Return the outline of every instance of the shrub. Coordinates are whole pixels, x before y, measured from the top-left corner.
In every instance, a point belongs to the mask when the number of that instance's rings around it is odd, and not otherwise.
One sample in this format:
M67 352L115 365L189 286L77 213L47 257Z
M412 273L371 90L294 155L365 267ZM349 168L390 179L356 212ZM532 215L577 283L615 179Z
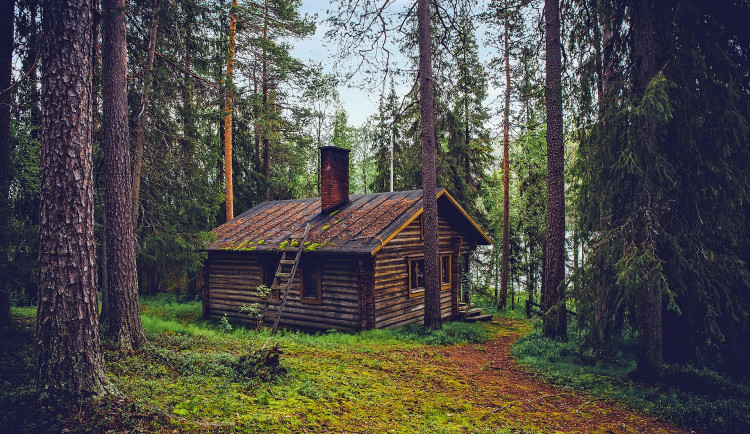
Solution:
M431 330L420 324L414 323L397 329L393 332L395 336L403 340L412 341L430 345L448 345L466 343L482 343L489 340L490 334L482 324L476 323L454 322L443 323L443 328L436 330Z

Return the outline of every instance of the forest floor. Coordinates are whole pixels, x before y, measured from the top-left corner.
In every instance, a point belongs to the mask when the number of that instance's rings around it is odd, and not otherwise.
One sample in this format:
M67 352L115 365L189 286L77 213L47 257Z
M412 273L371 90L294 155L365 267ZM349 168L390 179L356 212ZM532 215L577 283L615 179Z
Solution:
M413 331L373 331L356 334L334 333L317 334L283 333L275 338L284 352L280 360L288 372L277 379L262 381L237 370L242 356L263 345L270 336L238 328L222 327L199 320L200 303L144 303L144 322L151 346L135 352L105 351L108 375L123 395L88 406L72 408L60 403L39 401L30 391L33 317L16 318L18 326L12 336L7 330L2 339L10 344L0 350L0 425L15 431L60 431L131 432L135 431L346 432L488 432L686 432L684 430L617 403L568 388L556 387L516 362L510 352L511 345L533 327L529 322L497 317L492 323L481 325L448 324L447 334L485 342L433 346L414 338Z

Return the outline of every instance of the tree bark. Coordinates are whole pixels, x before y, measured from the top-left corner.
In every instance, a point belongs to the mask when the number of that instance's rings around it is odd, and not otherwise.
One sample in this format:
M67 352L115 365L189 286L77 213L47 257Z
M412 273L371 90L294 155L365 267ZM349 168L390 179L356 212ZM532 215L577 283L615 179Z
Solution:
M46 0L43 7L42 95L41 204L39 250L39 299L35 343L36 376L37 386L41 391L56 395L66 395L76 399L91 396L99 396L116 392L105 375L99 334L93 214L93 174L91 124L92 118L92 4L90 0Z
M137 224L140 207L140 203L139 199L143 157L146 141L146 124L148 116L148 102L153 79L153 69L157 36L158 35L159 13L160 6L157 4L151 15L151 24L147 52L147 61L144 71L139 112L137 116L134 134L134 151L132 177L132 217L133 231L137 234Z
M547 150L548 173L547 178L548 196L547 200L546 233L547 238L545 259L546 263L543 300L543 330L546 337L566 338L567 323L564 288L564 258L565 212L563 170L564 159L561 71L561 50L559 5L558 0L545 0L546 76Z
M509 126L510 104L510 65L509 38L507 2L505 2L506 10L504 24L504 47L506 88L505 91L505 103L503 119L503 167L504 171L503 178L503 232L501 286L501 292L500 309L504 309L507 304L509 264L509 176L510 172L509 165Z
M662 296L659 288L649 284L648 279L647 278L641 289L640 300L640 321L639 336L640 350L636 371L639 378L647 380L659 380L663 379L662 328ZM634 70L633 83L634 96L639 102L647 91L649 83L657 73L655 55L653 6L649 0L636 0L631 11L631 30L633 35L632 62ZM656 252L652 217L655 213L653 209L653 200L644 186L645 191L641 193L642 209L648 210L645 217L643 247ZM635 126L637 132L636 139L641 141L643 149L656 149L656 123L652 117L647 116Z
M441 328L442 323L440 305L439 261L438 252L438 219L436 191L436 148L434 127L433 82L431 59L430 7L430 0L418 0L417 9L419 53L420 119L421 127L420 136L422 152L423 201L424 207L423 223L424 241L425 279L425 308L424 325L433 329Z
M105 336L122 349L138 348L147 343L140 318L135 252L135 242L132 212L132 189L130 169L130 155L127 104L127 54L125 16L126 11L125 0L102 0L103 17L102 24L103 43L102 47L103 141L105 168L105 189L107 260L107 269L109 296L109 308Z
M270 119L268 103L269 99L269 84L267 51L264 45L262 53L262 103L263 117L262 140L263 149L262 150L262 168L265 179L265 201L271 200L270 195L270 143L268 135L270 130ZM264 10L264 24L263 33L264 43L268 42L268 0L266 0ZM320 179L318 179L318 187L321 188L320 183ZM320 143L320 134L318 138ZM317 131L320 133L320 129Z
M7 274L9 240L5 234L9 229L10 214L11 210L9 196L11 177L10 150L10 116L11 92L5 90L10 87L12 74L12 61L14 30L14 12L15 0L8 0L0 6L0 44L0 193L0 231L3 235L2 240L0 264L0 326L10 325L11 319L10 304Z
M233 186L232 163L232 138L233 84L233 74L235 51L235 39L237 15L237 0L233 0L230 17L229 38L229 44L226 77L225 105L224 136L224 158L225 188L226 220L228 221L234 218L233 205Z

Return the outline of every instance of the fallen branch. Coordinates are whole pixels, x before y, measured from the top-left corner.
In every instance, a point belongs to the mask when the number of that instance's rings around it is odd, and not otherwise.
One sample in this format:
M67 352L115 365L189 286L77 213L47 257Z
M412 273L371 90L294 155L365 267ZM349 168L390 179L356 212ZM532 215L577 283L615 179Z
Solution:
M568 393L561 393L559 394L545 395L536 399L532 400L526 400L530 403L533 402L537 402L547 398L555 397L565 395Z
M591 403L597 401L601 399L602 398L596 398L585 402L576 410L576 413L581 413L579 412L583 409L582 408Z

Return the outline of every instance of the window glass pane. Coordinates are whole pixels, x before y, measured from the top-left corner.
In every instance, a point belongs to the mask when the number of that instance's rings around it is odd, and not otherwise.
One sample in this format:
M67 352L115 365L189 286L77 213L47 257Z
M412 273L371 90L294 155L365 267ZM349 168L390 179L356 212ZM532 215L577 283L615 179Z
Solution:
M319 288L318 289L319 282L319 271L318 267L309 266L304 268L303 273L303 297L308 299L318 300Z
M410 288L413 289L424 288L424 259L419 260L414 260L410 261L410 268L411 266L410 275L411 280L410 284Z
M450 256L446 255L441 257L441 279L442 285L450 285Z
M263 265L263 284L269 288L271 287L273 282L276 269L277 265L272 262L268 262Z

